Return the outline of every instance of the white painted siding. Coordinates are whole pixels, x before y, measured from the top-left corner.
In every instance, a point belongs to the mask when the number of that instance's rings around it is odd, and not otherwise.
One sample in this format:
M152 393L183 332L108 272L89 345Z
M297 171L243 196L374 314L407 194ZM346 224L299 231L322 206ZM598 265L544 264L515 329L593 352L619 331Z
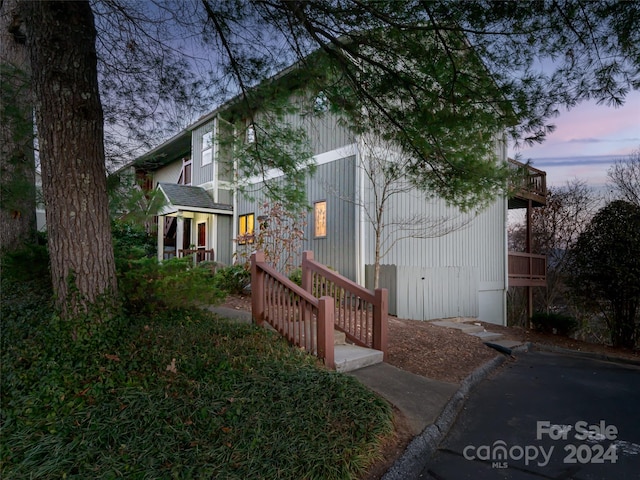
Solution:
M217 160L216 150L215 145L213 149L212 161L209 165L202 166L202 139L204 134L208 132L213 132L215 138L215 120L213 120L196 128L192 133L192 184L197 186L214 181L215 168Z
M390 288L390 311L403 318L424 319L464 316L477 317L484 321L503 324L506 318L505 296L506 292L506 200L500 198L481 212L462 213L457 208L448 206L443 199L431 198L416 189L412 189L390 198L384 213L385 222L388 226L384 234L386 245L394 245L380 261L386 266L381 273L380 286ZM401 238L407 234L393 225L400 220L415 217L429 217L434 220L446 219L446 234L429 238ZM367 266L366 283L369 288L373 285L372 268L375 258L375 233L371 223L367 219L364 223L364 243L363 262ZM367 179L362 186L364 207L373 212L373 191ZM504 154L502 146L498 141L497 147L500 157Z
M315 114L306 114L301 112L308 111L311 107L303 103L308 102L314 102L308 98L291 96L290 102L295 103L300 109L300 111L286 114L283 119L284 122L294 128L302 128L310 142L313 155L317 155L337 149L355 142L355 135L340 122L339 116L329 111L325 112L321 115Z
M177 183L181 172L183 163L182 159L180 159L167 165L156 171L153 173L154 186L161 182L166 183Z

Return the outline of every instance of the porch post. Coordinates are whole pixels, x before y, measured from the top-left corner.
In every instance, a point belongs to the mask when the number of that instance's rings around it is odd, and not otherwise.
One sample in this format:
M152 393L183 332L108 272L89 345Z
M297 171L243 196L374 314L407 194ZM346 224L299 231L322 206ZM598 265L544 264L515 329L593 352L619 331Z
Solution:
M180 258L180 250L183 249L184 229L184 217L180 211L177 215L176 241L176 258Z
M164 228L166 220L166 216L160 216L159 214L157 225L157 258L160 263L164 260Z
M308 268L308 261L314 259L313 251L303 251L302 256L302 276L301 285L304 290L308 292L313 294L312 289L312 272L310 268Z
M324 296L319 299L318 307L317 330L317 345L318 357L323 360L326 368L331 369L335 369L334 336L334 299L328 296Z
M260 251L256 251L251 256L251 292L252 314L253 322L260 327L264 321L264 299L265 289L264 280L265 276L262 270L259 268L258 263L263 263L265 259L264 253Z

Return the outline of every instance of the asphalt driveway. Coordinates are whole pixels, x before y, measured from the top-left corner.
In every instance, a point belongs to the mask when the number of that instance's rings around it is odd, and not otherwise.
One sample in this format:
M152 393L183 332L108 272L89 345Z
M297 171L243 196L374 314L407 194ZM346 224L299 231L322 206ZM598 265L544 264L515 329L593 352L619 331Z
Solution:
M640 479L640 367L554 353L532 352L517 354L517 360L506 364L492 376L480 383L471 395L449 433L418 478L444 480L473 479L520 479L524 480L557 479Z

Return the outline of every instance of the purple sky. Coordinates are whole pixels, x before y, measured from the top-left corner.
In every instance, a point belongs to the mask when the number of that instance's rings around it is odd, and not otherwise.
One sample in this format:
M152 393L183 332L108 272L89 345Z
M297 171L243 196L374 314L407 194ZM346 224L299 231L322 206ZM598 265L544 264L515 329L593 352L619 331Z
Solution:
M640 92L635 91L628 95L623 107L615 108L590 102L581 104L569 111L563 110L553 122L556 126L555 132L549 136L543 144L519 150L509 149L509 155L512 157L519 153L523 162L531 158L532 165L547 172L548 185L564 185L567 180L578 178L594 186L606 183L607 171L612 161L623 158L640 148Z

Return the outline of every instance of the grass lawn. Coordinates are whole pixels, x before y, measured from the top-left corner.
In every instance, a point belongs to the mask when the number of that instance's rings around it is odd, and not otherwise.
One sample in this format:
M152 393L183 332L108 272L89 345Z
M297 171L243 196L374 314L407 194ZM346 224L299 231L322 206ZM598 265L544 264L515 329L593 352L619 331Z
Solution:
M200 310L175 310L150 318L128 318L110 322L109 326L89 334L81 328L66 325L43 312L43 301L30 292L2 291L0 478L133 478L310 479L357 478L375 457L380 442L393 431L391 408L349 376L325 370L317 362L272 333L249 325L238 325Z

